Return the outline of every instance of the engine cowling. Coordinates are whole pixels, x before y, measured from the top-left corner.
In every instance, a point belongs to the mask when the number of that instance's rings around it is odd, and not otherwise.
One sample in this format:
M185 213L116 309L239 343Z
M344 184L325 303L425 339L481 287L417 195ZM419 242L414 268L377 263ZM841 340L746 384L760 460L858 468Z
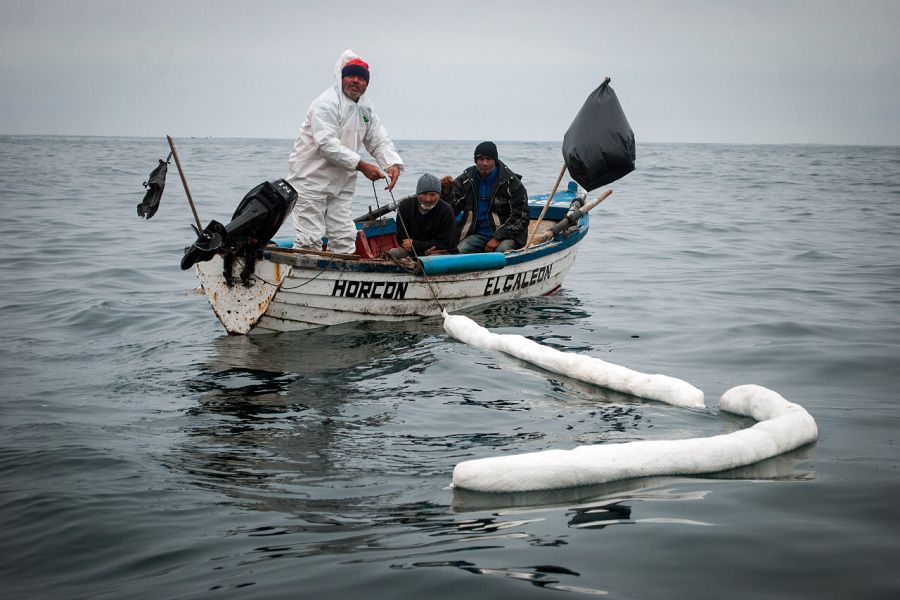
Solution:
M197 262L209 261L219 251L235 255L247 255L266 245L278 231L287 216L292 210L297 198L297 192L287 181L280 179L262 183L250 190L241 201L227 226L212 220L203 231L197 231L198 236L196 240L186 251L181 263L182 270L187 270Z

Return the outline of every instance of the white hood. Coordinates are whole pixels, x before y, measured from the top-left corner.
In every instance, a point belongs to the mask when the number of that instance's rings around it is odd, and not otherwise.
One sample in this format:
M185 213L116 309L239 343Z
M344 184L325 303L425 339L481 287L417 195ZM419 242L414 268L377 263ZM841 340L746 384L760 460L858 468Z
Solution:
M354 59L360 58L352 49L345 49L336 63L334 72L335 84L335 88L339 98L343 96L342 89L342 76L341 74L344 66L350 61ZM365 92L360 99L361 102L365 95Z
M336 62L334 72L334 85L326 90L310 104L305 121L302 125L289 160L289 181L301 195L309 197L321 194L351 198L356 184L356 167L361 157L359 152L363 147L371 154L382 169L396 164L402 171L403 163L372 104L364 93L356 103L343 94L341 87L341 71L349 61L359 57L352 49L345 49Z

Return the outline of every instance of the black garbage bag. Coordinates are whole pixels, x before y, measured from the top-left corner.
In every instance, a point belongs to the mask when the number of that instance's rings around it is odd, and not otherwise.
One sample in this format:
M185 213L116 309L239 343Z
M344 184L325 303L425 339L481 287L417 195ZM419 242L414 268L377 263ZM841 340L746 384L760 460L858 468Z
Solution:
M565 163L572 178L588 192L617 180L635 169L635 137L615 93L610 86L608 78L590 94L564 136L562 152Z
M147 181L142 184L147 190L141 203L137 205L137 214L143 218L150 219L157 212L165 186L165 181L167 173L167 163L160 159L159 164L150 174Z

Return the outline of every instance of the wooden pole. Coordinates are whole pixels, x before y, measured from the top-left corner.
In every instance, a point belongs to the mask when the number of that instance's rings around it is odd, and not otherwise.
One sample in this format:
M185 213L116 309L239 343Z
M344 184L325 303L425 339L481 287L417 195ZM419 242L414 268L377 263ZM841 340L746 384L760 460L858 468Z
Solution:
M605 191L595 199L579 209L582 215L586 214L606 199L608 196L612 194L612 190L610 189ZM543 243L552 239L560 226L561 224L557 223L547 231L540 234L536 234L533 242L535 245ZM574 226L574 223L569 224Z
M543 220L547 210L553 199L567 168L564 162L558 177L549 197L542 210L535 226L525 245L526 250L531 245L537 232L539 227Z
M166 137L172 153L174 157L185 192L196 223L198 233L203 231L203 227L193 201L185 175L172 137L168 135Z

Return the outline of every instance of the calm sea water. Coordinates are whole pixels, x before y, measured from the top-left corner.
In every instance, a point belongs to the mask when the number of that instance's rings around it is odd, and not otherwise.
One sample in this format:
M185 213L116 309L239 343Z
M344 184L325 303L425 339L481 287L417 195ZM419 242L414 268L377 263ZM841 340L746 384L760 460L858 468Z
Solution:
M896 598L900 593L898 430L900 418L900 147L639 145L638 167L599 209L560 295L477 309L466 314L496 331L523 334L558 348L684 379L706 391L708 411L690 411L621 395L547 374L503 355L477 350L448 339L437 319L395 324L368 323L259 338L226 336L190 273L178 270L182 247L193 240L189 211L173 165L162 207L150 222L136 218L142 182L168 148L160 139L0 137L0 306L3 340L0 349L0 597L45 598L551 597L560 591L617 598ZM707 477L640 480L554 493L486 497L447 489L454 464L466 459L581 444L716 435L749 423L715 411L718 396L743 382L767 386L807 408L820 426L818 443L752 467ZM284 177L291 140L183 140L176 140L202 220L227 219L245 192L263 180ZM408 167L397 191L410 193L420 172L456 174L469 163L474 142L399 142ZM530 193L547 193L562 163L558 143L499 143L501 158L522 174ZM371 186L359 181L357 213L376 202Z

